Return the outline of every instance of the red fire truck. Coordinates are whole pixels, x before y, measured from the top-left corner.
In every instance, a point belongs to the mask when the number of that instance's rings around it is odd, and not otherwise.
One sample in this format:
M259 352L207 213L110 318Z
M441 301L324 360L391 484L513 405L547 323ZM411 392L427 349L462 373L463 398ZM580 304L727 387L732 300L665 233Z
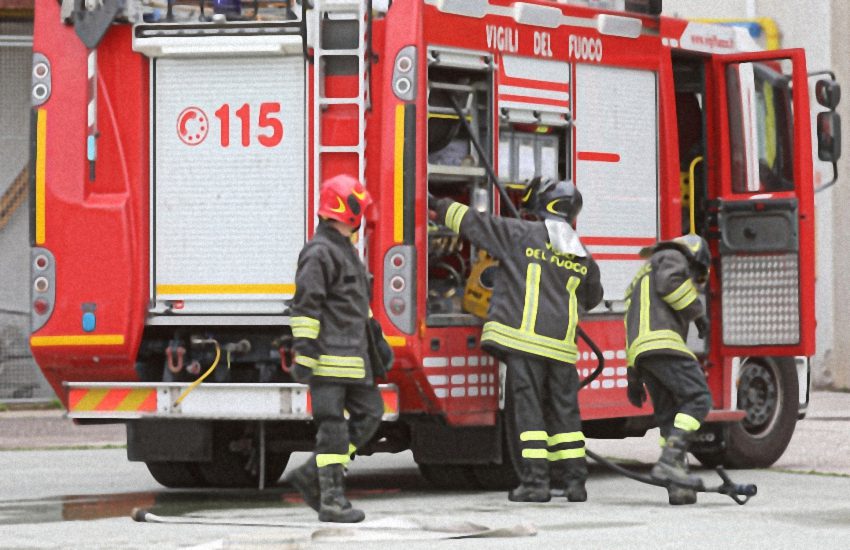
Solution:
M427 192L460 200L482 211L503 213L533 176L573 180L585 199L577 229L601 266L605 302L582 316L582 328L598 346L599 355L581 342L578 373L590 377L603 358L604 369L579 395L586 435L594 438L640 435L653 426L649 408L635 409L627 403L623 321L625 287L641 264L639 248L692 230L709 239L715 264L705 299L712 322L709 340L688 339L704 366L715 405L694 452L702 463L744 467L770 465L782 454L808 401L808 359L815 351L813 154L833 163L839 155L838 87L830 77L811 83L802 50L761 51L738 29L662 17L659 1L561 2L542 0L290 0L104 1L36 0L33 79L32 254L32 352L73 419L79 422L127 422L129 460L143 461L164 486L262 486L278 479L293 451L310 450L314 435L307 387L292 382L287 370L288 313L298 252L315 229L319 182L342 171L360 176L376 200L358 245L375 282L372 308L397 356L383 390L386 420L365 453L411 449L424 475L439 486L495 488L514 480L502 365L481 351L479 340L491 266L483 252L427 219ZM811 140L809 84L824 107L817 117L817 146Z

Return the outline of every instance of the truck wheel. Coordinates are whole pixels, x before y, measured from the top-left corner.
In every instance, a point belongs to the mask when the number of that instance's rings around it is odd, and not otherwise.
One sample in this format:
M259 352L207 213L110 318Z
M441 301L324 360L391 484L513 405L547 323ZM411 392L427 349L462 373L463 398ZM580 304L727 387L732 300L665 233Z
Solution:
M712 451L695 453L700 462L707 466L723 465L732 468L755 468L768 467L781 457L792 437L798 416L798 381L793 358L773 358L764 357L746 359L739 374L738 395L738 408L746 412L746 417L737 423L731 424L723 431L724 448Z
M256 445L251 434L242 423L221 423L213 426L212 461L198 463L198 468L207 487L241 488L257 487L259 483L259 459ZM266 471L265 485L270 486L278 481L287 465L290 456L289 452L277 454L266 452Z
M519 447L515 443L518 439L514 425L514 418L511 398L506 398L505 409L500 415L502 429L498 430L502 441L502 464L486 464L473 466L473 472L481 488L490 491L500 491L513 489L519 485L519 480L517 469L521 459Z
M156 481L162 485L169 488L187 488L200 487L204 485L204 481L200 474L197 467L197 463L185 462L170 462L146 462L147 468Z
M420 471L427 481L439 489L462 490L474 490L480 488L472 467L473 466L460 464L430 464L420 463L418 466Z

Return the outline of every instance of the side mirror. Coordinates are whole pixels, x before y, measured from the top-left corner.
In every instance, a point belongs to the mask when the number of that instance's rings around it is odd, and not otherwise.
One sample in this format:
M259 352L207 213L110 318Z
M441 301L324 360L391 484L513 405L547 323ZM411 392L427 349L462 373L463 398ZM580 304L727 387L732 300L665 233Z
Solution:
M662 0L625 0L625 10L640 13L656 16L660 15L662 11Z
M817 118L817 130L818 156L819 160L834 163L840 158L841 152L841 127L840 116L836 113L832 111L818 113Z
M822 79L817 81L815 87L815 94L817 102L824 107L832 111L836 109L840 101L841 95L841 89L839 84L833 80Z

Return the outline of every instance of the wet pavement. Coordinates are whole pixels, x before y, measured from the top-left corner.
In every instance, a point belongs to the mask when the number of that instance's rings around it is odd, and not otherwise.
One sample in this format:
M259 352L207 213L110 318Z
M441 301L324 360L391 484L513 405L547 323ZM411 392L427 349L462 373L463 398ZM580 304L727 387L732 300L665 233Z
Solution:
M0 548L190 548L201 550L224 548L301 548L319 544L354 544L359 548L382 548L389 539L408 541L405 546L431 548L437 538L441 546L479 549L557 546L580 537L583 548L678 548L686 537L692 550L730 546L729 533L734 533L735 545L778 548L850 548L850 426L850 393L816 392L807 419L800 422L786 453L771 470L729 472L735 482L757 482L760 492L749 505L740 508L724 495L701 495L698 507L668 507L663 490L638 484L593 466L589 483L590 501L582 506L563 502L531 505L508 503L503 492L435 490L421 477L410 453L357 457L347 481L349 498L367 511L367 523L354 528L319 523L297 494L283 482L262 492L254 490L167 490L156 484L143 464L126 461L124 425L76 426L58 410L0 412L0 511ZM587 445L600 454L652 463L658 455L657 437L652 431L646 437L623 440L590 440ZM203 525L137 523L129 518L134 509L143 509L167 519L209 522ZM445 530L502 530L502 537L478 541L452 541ZM296 452L289 467L299 465L308 455ZM716 482L714 472L700 471L708 483ZM817 472L824 475L801 475L787 472Z

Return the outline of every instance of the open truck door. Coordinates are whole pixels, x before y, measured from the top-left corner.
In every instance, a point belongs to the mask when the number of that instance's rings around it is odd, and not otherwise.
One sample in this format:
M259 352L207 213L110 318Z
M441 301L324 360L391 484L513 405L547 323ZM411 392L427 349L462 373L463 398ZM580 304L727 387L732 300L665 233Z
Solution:
M717 209L720 296L719 311L722 327L718 342L724 355L747 356L812 356L815 350L815 303L814 199L812 183L811 138L808 116L800 116L809 112L808 84L803 49L720 56L714 61L717 86L718 134L721 173Z
M716 124L712 129L717 172L714 202L716 212L715 253L717 257L715 295L711 303L711 317L722 327L713 334L712 348L720 357L734 357L729 383L732 405L747 412L741 422L727 426L721 437L722 444L712 453L696 455L705 464L721 463L739 467L768 466L781 456L793 433L801 403L807 402L808 358L815 353L815 293L814 206L810 108L804 51L796 49L715 56L711 63L714 88L712 108Z

